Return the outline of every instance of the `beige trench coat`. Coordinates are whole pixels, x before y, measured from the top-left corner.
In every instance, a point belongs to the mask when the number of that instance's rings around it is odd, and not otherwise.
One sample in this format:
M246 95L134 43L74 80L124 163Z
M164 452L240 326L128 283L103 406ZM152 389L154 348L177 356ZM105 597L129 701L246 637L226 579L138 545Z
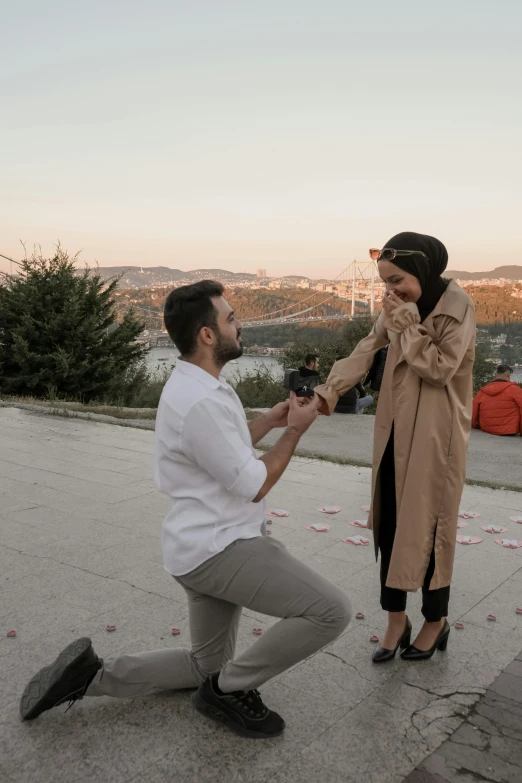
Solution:
M435 552L435 571L428 589L447 587L451 581L456 541L458 513L465 477L467 449L471 424L472 392L472 372L475 350L475 314L472 299L452 280L430 316L421 325L417 305L410 303L400 305L389 318L383 311L369 335L360 342L349 357L337 362L332 369L326 384L316 387L315 392L324 399L320 411L331 414L339 396L352 387L367 373L378 350L390 344L379 398L375 423L372 483L372 501L368 525L374 532L376 555L380 519L386 515L386 508L381 508L379 470L384 452L394 424L397 515L397 526L387 583L389 587L413 592L422 586L433 547Z

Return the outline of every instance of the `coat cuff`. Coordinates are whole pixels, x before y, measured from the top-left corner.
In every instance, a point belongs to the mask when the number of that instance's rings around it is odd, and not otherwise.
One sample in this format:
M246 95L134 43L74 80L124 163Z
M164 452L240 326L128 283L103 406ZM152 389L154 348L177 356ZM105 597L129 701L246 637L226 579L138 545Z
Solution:
M416 303L404 303L395 309L391 315L386 321L385 326L388 330L399 334L401 333L411 326L420 324L420 316Z
M314 387L314 393L320 397L320 403L318 409L319 413L330 416L334 410L340 395L327 383Z

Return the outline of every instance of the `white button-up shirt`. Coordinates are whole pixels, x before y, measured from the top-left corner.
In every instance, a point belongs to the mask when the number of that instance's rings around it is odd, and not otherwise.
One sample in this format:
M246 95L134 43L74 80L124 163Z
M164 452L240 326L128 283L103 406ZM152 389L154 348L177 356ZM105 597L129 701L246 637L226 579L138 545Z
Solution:
M162 545L164 564L169 573L180 576L188 573L238 539L252 538L261 535L264 518L264 503L252 503L267 478L266 464L256 458L245 413L237 394L222 376L217 379L199 367L178 359L176 367L163 390L156 420L155 478L158 488L172 499L173 505L163 524Z

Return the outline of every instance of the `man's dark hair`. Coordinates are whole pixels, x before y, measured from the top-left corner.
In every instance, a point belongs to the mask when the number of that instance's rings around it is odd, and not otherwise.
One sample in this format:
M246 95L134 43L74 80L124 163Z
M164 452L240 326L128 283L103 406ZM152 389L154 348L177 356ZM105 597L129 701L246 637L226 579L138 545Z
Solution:
M199 282L183 286L173 290L167 297L164 308L164 318L165 326L170 337L182 356L190 356L195 352L197 345L197 338L201 328L206 327L217 330L217 313L211 298L223 296L224 288L221 283L211 280L204 280Z
M498 375L502 375L508 373L512 374L512 368L507 365L499 365L496 370L497 374Z
M304 360L306 366L312 363L318 359L318 355L310 353L309 353L305 356Z

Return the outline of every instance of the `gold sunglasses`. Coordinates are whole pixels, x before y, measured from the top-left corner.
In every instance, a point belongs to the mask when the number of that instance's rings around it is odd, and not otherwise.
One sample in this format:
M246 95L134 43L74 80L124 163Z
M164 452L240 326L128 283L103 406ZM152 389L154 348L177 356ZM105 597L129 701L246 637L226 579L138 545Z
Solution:
M429 262L429 258L425 253L415 250L396 250L392 248L385 248L381 250L372 247L369 251L371 259L375 261L392 261L398 256L421 255Z

